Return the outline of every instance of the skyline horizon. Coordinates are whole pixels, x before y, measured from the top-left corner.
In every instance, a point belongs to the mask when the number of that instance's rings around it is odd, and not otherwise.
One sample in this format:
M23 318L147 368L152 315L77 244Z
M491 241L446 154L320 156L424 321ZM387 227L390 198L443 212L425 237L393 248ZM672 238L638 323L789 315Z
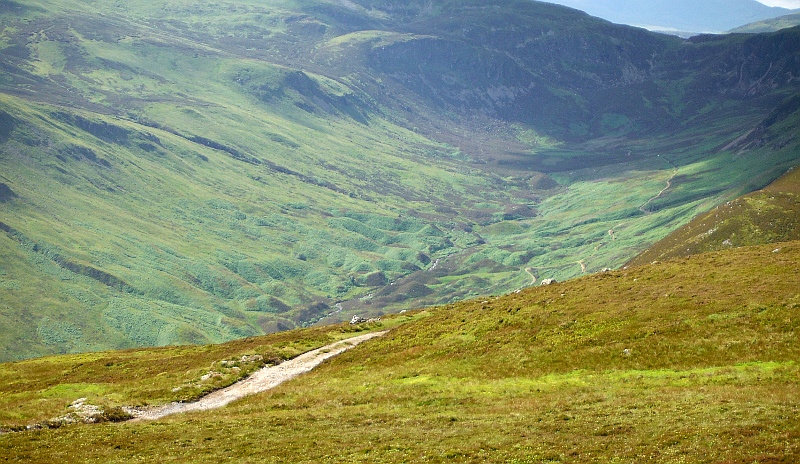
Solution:
M757 0L758 2L771 7L778 7L790 9L800 9L800 0Z

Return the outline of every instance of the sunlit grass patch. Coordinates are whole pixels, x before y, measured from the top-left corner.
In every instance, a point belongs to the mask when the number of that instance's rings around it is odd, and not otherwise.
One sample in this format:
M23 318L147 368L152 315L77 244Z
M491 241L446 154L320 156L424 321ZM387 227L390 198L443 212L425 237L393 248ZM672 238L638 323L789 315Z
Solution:
M150 350L136 350L70 355L54 358L43 358L0 365L0 377L3 383L3 412L0 416L0 424L7 426L27 425L52 419L62 414L64 409L75 400L86 397L91 404L105 404L111 407L122 406L156 405L176 401L191 401L243 378L265 365L274 364L329 343L350 337L354 333L367 328L344 325L282 333L271 336L245 339L221 345L173 347ZM400 323L389 319L384 323L371 324L370 328L391 327ZM417 315L399 318L403 321L413 320Z
M793 459L800 453L800 434L795 397L798 375L794 324L796 275L786 270L793 266L798 244L781 244L783 255L774 255L770 246L709 255L605 273L500 297L492 297L399 315L379 323L393 331L324 363L313 372L266 392L229 405L225 409L169 418L156 423L65 427L0 437L0 445L8 455L47 461L55 454L77 460L119 461L156 456L166 462L248 459L254 450L277 461L332 462L480 461L485 462L637 462L650 459L662 462ZM59 413L78 395L102 387L106 398L171 398L156 388L206 373L209 359L237 361L242 353L296 353L310 346L345 337L358 327L344 324L336 329L286 333L258 339L211 347L186 347L42 359L3 366L39 366L42 371L30 378L20 378L19 388L50 378L51 401L62 398ZM6 408L8 425L23 423L38 396L18 397L15 408ZM89 379L122 368L105 384ZM154 359L162 370L148 388ZM79 456L68 444L86 443ZM49 449L34 446L40 438L49 441Z

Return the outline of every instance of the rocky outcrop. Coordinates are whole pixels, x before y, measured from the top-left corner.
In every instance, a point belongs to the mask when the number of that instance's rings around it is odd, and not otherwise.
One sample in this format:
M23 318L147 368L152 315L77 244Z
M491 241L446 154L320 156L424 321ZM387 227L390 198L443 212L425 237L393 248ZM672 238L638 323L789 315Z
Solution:
M354 315L351 320L349 324L354 325L365 323L367 323L380 322L381 318L371 318L367 319L359 316L358 315Z

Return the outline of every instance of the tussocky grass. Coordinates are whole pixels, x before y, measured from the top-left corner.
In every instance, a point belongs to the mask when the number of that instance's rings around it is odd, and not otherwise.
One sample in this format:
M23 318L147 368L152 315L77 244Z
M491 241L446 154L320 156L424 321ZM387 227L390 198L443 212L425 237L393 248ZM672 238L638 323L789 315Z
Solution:
M109 408L150 406L193 401L208 393L225 387L268 365L274 365L303 353L365 331L373 331L379 328L390 328L399 323L419 316L403 316L356 326L342 324L283 332L267 336L247 338L217 345L191 346L175 346L144 350L140 349L55 356L3 364L0 370L3 398L0 402L0 423L8 430L50 421L68 413L70 404L80 398L86 398L86 403Z
M800 456L800 425L797 421L798 351L800 242L789 242L706 254L594 275L497 298L483 298L426 310L426 318L401 320L389 334L348 351L305 376L220 410L179 416L148 424L76 425L0 436L4 457L39 462L66 459L78 462L147 460L209 462L230 459L251 462L569 462L791 462Z

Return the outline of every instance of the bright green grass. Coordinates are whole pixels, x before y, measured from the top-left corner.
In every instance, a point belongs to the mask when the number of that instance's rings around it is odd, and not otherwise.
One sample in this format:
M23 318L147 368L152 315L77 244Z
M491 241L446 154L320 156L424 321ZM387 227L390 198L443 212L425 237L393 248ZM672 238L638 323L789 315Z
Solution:
M781 244L781 253L772 253L774 245L717 253L593 276L496 299L472 301L429 310L425 319L403 320L390 333L347 352L306 375L266 393L245 399L221 410L173 417L151 423L73 426L1 436L0 444L6 457L36 462L64 459L80 462L145 460L209 462L230 459L252 462L635 462L650 460L661 462L792 462L800 452L800 429L797 422L797 312L800 307L797 242ZM49 358L39 363L72 362L69 358ZM63 388L65 392L83 387L71 380ZM151 359L165 350L143 351Z
M87 403L109 407L132 405L164 404L173 401L189 401L230 384L269 364L274 364L302 353L351 336L365 330L380 328L384 329L425 316L417 314L387 320L367 326L352 327L348 325L327 326L320 328L284 332L269 336L244 339L220 345L177 347L173 346L154 350L133 350L113 352L101 352L41 358L14 363L3 364L0 370L3 387L2 411L0 421L3 426L17 426L46 421L66 414L71 403L79 398L87 398ZM203 376L209 373L218 374L207 379Z

